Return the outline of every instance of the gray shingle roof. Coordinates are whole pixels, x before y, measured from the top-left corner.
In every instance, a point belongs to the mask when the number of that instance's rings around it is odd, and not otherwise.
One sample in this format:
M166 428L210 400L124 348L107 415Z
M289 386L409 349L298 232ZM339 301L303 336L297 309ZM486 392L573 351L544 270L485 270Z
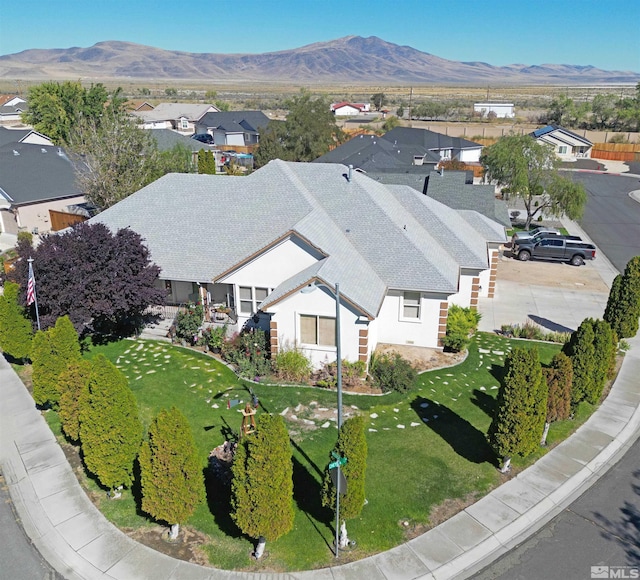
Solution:
M458 137L453 137L445 135L425 129L412 128L406 127L396 127L384 135L383 138L391 142L395 142L399 144L419 146L429 150L453 149L457 150L464 149L474 149L481 148L483 145Z
M200 119L212 105L206 104L174 103L160 103L153 110L137 111L133 111L132 115L140 118L147 122L169 120L176 120L183 117L191 121L196 121Z
M0 194L15 205L25 204L82 195L75 182L75 174L72 166L63 149L59 147L21 143L10 143L0 147Z
M452 208L460 210L475 210L507 227L511 226L507 205L503 200L496 199L494 185L476 185L465 183L465 171L446 171L442 173L434 171L429 174L426 189L426 195Z
M357 172L347 181L347 169L344 165L292 163L276 160L246 177L178 174L167 175L101 213L92 220L105 223L112 229L130 227L146 240L153 260L162 268L162 278L192 281L214 281L239 264L289 233L299 233L327 256L312 267L282 283L269 298L269 304L315 276L329 283L340 282L342 293L365 312L376 316L388 288L453 293L457 291L459 267L488 268L485 241L496 239L500 227L481 222L481 232L475 225L478 219L468 220L457 216L456 212L406 186L387 187ZM445 235L456 229L455 251ZM434 225L439 218L446 222L443 231L436 231Z
M269 118L261 111L222 111L218 112L207 113L199 120L197 124L202 127L213 128L221 126L226 126L232 123L240 124L244 130L248 131L252 130L257 132L262 129L266 128L269 122Z

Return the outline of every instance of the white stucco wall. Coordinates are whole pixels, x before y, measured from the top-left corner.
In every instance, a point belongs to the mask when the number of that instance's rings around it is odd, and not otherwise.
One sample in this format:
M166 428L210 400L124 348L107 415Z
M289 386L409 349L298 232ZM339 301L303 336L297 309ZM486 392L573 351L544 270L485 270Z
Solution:
M370 340L375 333L376 342L404 345L412 345L426 347L439 347L437 337L440 306L440 302L446 298L432 296L424 293L421 294L420 313L420 320L403 319L401 309L401 291L390 290L384 300L376 323L370 331Z
M482 148L477 148L475 149L465 149L461 150L458 157L461 162L468 163L478 163L480 159Z
M494 112L498 118L515 118L514 105L512 104L484 103L476 103L474 106L474 112L482 113L483 117L487 116L489 112Z
M317 288L313 292L306 294L297 292L268 310L273 313L272 320L277 322L278 338L280 349L299 347L311 361L315 369L320 367L323 362L332 362L336 360L336 346L309 345L301 342L300 321L300 315L311 315L335 318L336 312L335 298L327 289ZM359 328L366 328L366 324L359 324L357 313L341 302L340 315L341 337L341 359L353 362L358 360L359 346Z
M461 272L459 279L459 289L458 293L451 295L448 300L450 304L455 304L462 307L470 307L471 291L473 276Z
M334 110L335 116L354 116L360 114L361 110L352 106L346 105Z
M17 223L19 227L31 232L34 228L38 228L38 234L50 232L51 228L49 210L61 211L65 211L67 206L86 202L84 196L75 196L64 199L32 204L19 207L17 211Z

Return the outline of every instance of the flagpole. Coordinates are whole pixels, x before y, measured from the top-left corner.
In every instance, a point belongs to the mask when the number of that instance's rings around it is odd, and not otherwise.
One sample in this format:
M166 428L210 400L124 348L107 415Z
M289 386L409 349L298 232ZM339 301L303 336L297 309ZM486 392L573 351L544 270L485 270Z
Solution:
M29 272L27 294L27 306L33 303L35 304L35 308L37 325L37 329L40 330L40 324L39 313L35 283L35 276L34 276L32 264L34 260L30 256L27 260L29 264Z

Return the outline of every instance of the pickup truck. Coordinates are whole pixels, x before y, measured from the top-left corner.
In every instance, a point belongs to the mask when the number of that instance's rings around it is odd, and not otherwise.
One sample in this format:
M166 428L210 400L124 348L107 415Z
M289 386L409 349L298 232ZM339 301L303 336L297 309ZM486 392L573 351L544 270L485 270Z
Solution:
M552 227L540 226L527 231L518 231L514 233L511 239L512 247L518 242L527 239L533 239L531 238L539 239L542 237L549 237L557 235L561 235L560 230Z
M594 245L580 240L575 236L554 236L541 239L530 244L523 240L522 243L517 243L512 250L513 254L521 261L527 261L530 259L537 259L567 261L576 266L584 265L585 260L595 259L596 249Z

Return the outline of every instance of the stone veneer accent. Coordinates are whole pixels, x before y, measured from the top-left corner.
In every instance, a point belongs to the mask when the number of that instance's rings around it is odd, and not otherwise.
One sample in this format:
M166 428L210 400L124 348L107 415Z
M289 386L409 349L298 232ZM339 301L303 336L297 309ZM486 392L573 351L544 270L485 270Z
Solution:
M488 298L494 298L496 282L497 274L497 268L499 257L499 253L496 249L491 253L490 276L488 291Z
M446 328L448 313L448 302L440 302L439 322L438 329L438 344L441 344L441 339L445 336L446 332Z
M478 303L480 287L480 278L475 276L472 280L471 294L470 303L470 308L474 310L478 310Z
M368 358L368 328L360 328L359 331L359 353L358 360L366 362Z
M270 323L270 348L271 356L277 355L279 350L279 346L277 326L277 321L272 320Z

